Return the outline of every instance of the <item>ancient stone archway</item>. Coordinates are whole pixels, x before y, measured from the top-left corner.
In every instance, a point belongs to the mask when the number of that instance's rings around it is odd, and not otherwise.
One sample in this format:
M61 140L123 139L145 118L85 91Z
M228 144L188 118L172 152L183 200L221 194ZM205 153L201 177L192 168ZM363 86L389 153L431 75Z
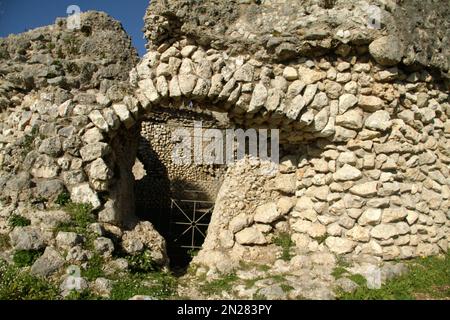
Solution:
M138 147L137 140L142 119L157 109L180 110L189 106L226 113L233 125L244 128L279 128L283 155L279 172L272 177L258 174L258 165L241 163L229 169L218 197L205 245L195 261L222 272L236 266L240 260L264 261L277 259L280 249L273 241L278 233L286 233L295 244L294 252L330 252L352 258L366 257L376 261L435 254L447 250L449 233L449 127L448 63L443 45L439 41L440 50L431 50L427 42L406 31L412 22L406 20L401 10L383 13L395 28L391 30L366 29L364 8L359 7L337 23L322 15L322 9L316 6L314 23L304 20L303 12L269 3L263 5L219 3L214 14L225 28L213 28L214 21L205 16L201 1L189 3L182 1L153 1L146 17L146 34L149 40L148 52L138 64L129 62L130 83L120 84L111 80L128 72L116 72L120 65L84 65L76 82L70 77L52 77L59 69L43 78L39 72L30 77L40 86L40 105L24 102L27 112L10 121L15 127L29 130L41 126L38 148L23 161L24 169L14 164L14 151L8 151L5 162L9 172L24 172L25 179L17 179L5 189L14 191L30 182L26 175L30 172L43 191L58 187L53 180L63 180L73 201L91 204L98 213L98 221L113 226L135 225L132 170ZM47 87L70 88L74 81L79 86L76 98L66 100L46 96ZM29 88L29 81L18 81L19 90L8 88L13 106ZM189 11L201 16L202 25L197 25L188 18ZM83 82L87 74L94 75L95 85ZM419 3L406 4L408 10L415 10ZM29 48L19 46L8 50L20 52ZM421 54L428 51L436 53L431 59ZM40 112L43 117L37 123L33 115ZM85 39L84 52L89 53L89 41ZM349 19L352 13L361 19ZM48 124L55 120L59 128ZM299 19L309 26L298 25ZM415 53L413 47L424 47Z

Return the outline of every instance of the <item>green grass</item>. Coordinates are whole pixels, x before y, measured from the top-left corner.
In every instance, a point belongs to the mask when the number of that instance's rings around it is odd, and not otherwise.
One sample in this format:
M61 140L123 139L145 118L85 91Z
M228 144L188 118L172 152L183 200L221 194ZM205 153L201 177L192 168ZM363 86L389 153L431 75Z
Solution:
M20 215L15 215L17 214L13 215L8 219L8 223L10 227L14 228L15 227L22 227L29 226L31 223L32 222L28 219Z
M152 297L156 299L168 299L174 297L176 289L176 280L172 275L162 272L153 272L155 273L141 274L131 274L115 282L111 291L110 300L127 300L136 295L143 295Z
M33 265L33 264L42 254L42 252L37 250L20 250L15 252L13 257L13 261L17 267L25 267Z
M270 270L272 268L268 265L258 265L257 268L260 271L266 272Z
M135 273L142 273L153 272L158 270L158 266L154 263L153 259L152 259L150 251L146 250L138 254L132 256L128 256L127 259L129 264L129 268L130 272Z
M280 283L286 281L285 277L284 276L279 274L276 274L269 277L274 280L278 283Z
M82 276L91 281L95 280L96 278L103 277L104 273L103 269L104 261L102 257L98 254L94 254L92 258L88 261L88 264L86 269L82 270Z
M208 282L205 283L200 286L200 290L205 294L206 294L210 295L219 293L223 291L229 292L233 287L233 286L238 279L239 279L236 274L232 273L233 274L229 274L225 275L221 278Z
M18 267L9 265L1 260L0 263L0 300L53 300L58 299L58 290L56 286L45 280L31 275L27 272L21 271Z
M56 232L60 231L81 233L82 234L86 234L86 229L89 224L96 222L95 216L92 211L92 206L89 204L83 204L73 203L69 201L64 207L64 209L71 217L71 221L62 223L56 228ZM59 200L63 201L62 199Z
M409 264L410 272L405 275L389 281L379 289L375 290L371 290L364 286L357 289L354 293L341 295L339 299L354 300L400 300L423 299L450 299L450 253L442 257L431 257L414 259ZM351 279L356 282L358 279Z
M289 261L292 257L290 251L294 244L289 233L280 233L273 241L273 243L281 247L282 249L282 254L281 259L285 261Z
M281 284L280 287L282 288L283 292L287 293L295 289L294 288L294 287L291 286L287 284Z
M348 273L348 270L345 268L341 266L337 266L333 271L332 273L331 273L334 278L338 279L342 277L345 273Z
M58 195L57 200L56 198L55 203L61 206L65 206L67 205L71 202L70 199L70 194L66 192L62 192L62 193Z

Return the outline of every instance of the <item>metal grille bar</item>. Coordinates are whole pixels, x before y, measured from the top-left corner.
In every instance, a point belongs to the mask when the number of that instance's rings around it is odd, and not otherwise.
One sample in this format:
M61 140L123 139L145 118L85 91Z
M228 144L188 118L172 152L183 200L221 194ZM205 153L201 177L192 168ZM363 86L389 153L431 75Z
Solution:
M215 202L208 201L181 199L171 199L170 228L169 232L171 236L172 244L177 247L185 249L200 249L203 242L206 237L207 230Z

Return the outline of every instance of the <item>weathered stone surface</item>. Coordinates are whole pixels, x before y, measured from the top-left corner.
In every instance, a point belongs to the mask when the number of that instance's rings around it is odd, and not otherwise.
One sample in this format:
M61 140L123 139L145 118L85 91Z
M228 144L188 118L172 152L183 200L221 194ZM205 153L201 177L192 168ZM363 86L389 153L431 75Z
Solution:
M242 67L238 68L234 74L234 78L238 81L249 82L253 81L254 73L254 68L252 65L248 64L244 64Z
M91 163L89 167L89 171L88 173L90 178L95 180L99 180L106 181L111 178L112 178L112 172L102 158L99 158Z
M314 209L314 204L310 197L303 196L298 199L295 206L295 210L300 212L302 211Z
M189 75L179 75L178 77L179 85L181 92L184 96L190 97L196 85L197 81L197 77L195 75L191 75L187 74Z
M378 224L381 220L382 210L377 208L367 208L363 213L358 220L359 224L364 226L369 225L374 225Z
M286 112L286 116L291 119L294 120L296 120L301 112L305 106L305 102L304 98L300 95L298 95L292 100L287 111Z
M283 72L283 77L290 81L293 81L298 79L298 74L296 69L291 67L286 67Z
M62 151L62 145L59 137L52 137L43 140L39 148L39 152L49 155L53 157L57 157Z
M210 90L208 94L208 97L213 98L211 97L216 97L219 95L223 88L223 83L222 85L223 80L223 76L220 74L215 74L211 79L211 86Z
M83 142L84 142L87 144L95 143L103 141L104 137L103 135L98 128L95 127L88 130L86 132L83 136L82 138Z
M93 209L98 209L101 205L101 203L96 192L92 190L89 184L85 183L76 186L72 188L71 193L71 200L76 203L87 204L88 204L92 205Z
M370 231L371 236L377 239L383 240L387 240L391 238L392 238L398 234L398 230L397 229L394 225L390 224L379 224L372 228L371 233Z
M52 158L46 155L41 155L36 158L36 159L31 169L31 174L36 178L40 178L49 179L57 177L60 171L59 167Z
M236 240L239 244L246 245L259 245L266 244L267 242L262 232L257 229L257 228L253 226L253 227L243 229L243 230L238 232L235 236Z
M282 215L277 209L277 205L273 202L271 202L257 207L255 211L254 221L257 222L266 223L268 224L273 222L279 219Z
M336 171L333 175L334 180L339 181L357 180L357 179L361 178L362 174L361 171L354 167L347 164L346 163L343 167Z
M390 116L388 112L383 110L380 110L375 112L368 117L365 122L365 127L372 130L385 131L390 128L392 124Z
M24 227L15 227L9 236L10 238L10 242L12 246L15 250L38 250L44 248L45 245L44 240L44 236L39 228L30 226Z
M95 160L102 157L106 155L110 152L110 148L107 143L97 142L99 143L95 143L89 144L80 149L80 154L83 160L87 162Z
M313 238L317 238L321 237L325 235L327 231L326 227L320 223L313 223L309 221L305 220L300 220L296 222L296 223L292 225L292 229L297 232L309 234L308 235Z
M255 87L254 91L253 92L249 107L248 112L253 113L259 111L264 105L268 96L268 93L266 88L262 83L258 83Z
M384 105L384 101L379 98L374 96L367 96L361 95L359 98L358 105L364 110L369 112L373 112L382 109Z
M286 197L281 197L277 202L277 206L278 212L282 215L288 214L293 207L294 207L295 203L292 198Z
M154 262L160 265L165 265L168 261L166 249L166 244L165 240L155 229L151 223L147 221L144 221L137 224L133 229L129 231L125 231L122 237L122 247L126 252L130 254L134 254L140 252L146 248L150 251L150 255Z
M378 63L385 66L391 66L396 64L400 62L402 58L403 54L403 48L401 43L398 37L392 36L384 36L373 41L369 46L369 52Z
M181 97L182 93L181 92L179 83L178 78L178 76L173 76L169 83L169 94L171 98L177 98Z
M363 112L359 109L356 109L345 112L344 114L336 116L336 124L349 129L358 129L362 128L363 124Z
M404 219L408 216L408 212L403 208L387 208L383 210L382 221L384 223L395 222L400 221Z
M348 110L353 107L358 103L358 99L352 94L345 93L339 97L339 113L342 114L346 112Z
M36 185L36 194L40 197L44 199L46 199L50 201L55 200L59 195L65 191L65 187L63 182L57 179L53 179L51 180L45 180L39 181Z
M343 277L336 280L336 286L341 290L344 292L348 293L352 293L358 289L356 288L360 287L353 281L347 278Z
M364 227L357 225L351 229L346 232L346 236L355 241L364 242L368 242L370 239L370 233L368 229Z
M361 184L356 185L351 188L350 187L350 192L356 195L364 197L371 197L377 194L378 188L378 182L376 181L371 181L373 182L369 182Z
M321 71L317 71L310 69L306 68L302 66L298 69L299 73L300 80L304 82L307 85L312 84L321 80L325 78L326 77L326 73Z
M350 240L342 238L336 237L328 237L325 241L325 243L329 249L333 252L337 254L343 254L351 252L356 245L356 243Z
M122 123L124 124L127 129L132 127L135 123L135 121L128 109L126 105L122 104L114 104L112 107L114 111L119 118Z
M329 101L327 95L323 92L319 92L321 93L316 94L313 100L310 105L311 108L319 110L324 107L328 105Z
M316 85L318 84L311 84L306 86L303 96L305 103L306 106L308 106L312 101L317 91L318 86Z
M59 231L56 237L56 244L58 248L65 249L69 249L79 244L83 243L84 240L82 236L74 232L65 232Z
M51 247L47 247L44 252L42 256L37 259L34 263L31 268L31 274L44 277L48 277L57 271L64 266L65 261L61 255L57 251Z
M100 237L94 240L94 247L95 251L96 251L103 256L107 257L111 256L114 250L114 245L111 239L103 237Z
M109 131L109 127L108 124L103 116L99 110L94 110L89 114L89 118L92 122L98 128L103 132L107 132Z
M296 189L296 179L295 174L281 174L276 177L273 182L273 189L287 194L291 194L295 193Z

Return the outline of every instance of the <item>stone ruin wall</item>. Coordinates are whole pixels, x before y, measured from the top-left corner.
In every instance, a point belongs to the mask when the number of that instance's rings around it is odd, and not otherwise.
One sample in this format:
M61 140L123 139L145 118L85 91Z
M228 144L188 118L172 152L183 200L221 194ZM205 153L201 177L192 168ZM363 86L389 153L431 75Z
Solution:
M139 121L158 107L178 108L190 102L201 108L227 113L232 123L245 128L260 127L280 128L282 145L297 145L298 149L283 159L280 172L274 176L258 174L258 164L239 163L229 169L219 194L206 241L195 261L221 271L237 265L239 260L266 261L277 257L280 248L271 243L276 232L289 233L298 251L329 251L339 254L387 260L434 254L448 249L449 213L450 116L448 70L448 20L436 12L435 32L430 32L427 25L414 35L401 31L412 22L401 16L402 8L392 3L383 11L391 29L369 30L360 27L367 21L364 10L357 6L350 10L339 0L336 8L326 10L314 1L293 4L299 17L283 12L278 1L266 1L261 5L232 1L218 4L211 12L200 9L204 2L170 1L152 1L146 17L146 34L149 41L147 54L129 74L130 85L123 81L137 59L128 39L115 23L111 30L90 20L95 14L87 14L87 26L65 38L62 24L2 40L1 45L1 163L2 215L7 216L15 212L27 214L23 203L32 200L45 210L62 191L67 190L74 202L89 203L96 211L99 222L113 229L134 220L132 167L138 149ZM89 56L91 46L119 33L124 45L123 50L108 50L102 55ZM145 245L158 251L162 245L160 240ZM413 1L404 7L410 11L421 3ZM198 13L198 19L190 19L186 12ZM108 56L107 52L117 52L122 57ZM220 17L215 24L208 14Z

